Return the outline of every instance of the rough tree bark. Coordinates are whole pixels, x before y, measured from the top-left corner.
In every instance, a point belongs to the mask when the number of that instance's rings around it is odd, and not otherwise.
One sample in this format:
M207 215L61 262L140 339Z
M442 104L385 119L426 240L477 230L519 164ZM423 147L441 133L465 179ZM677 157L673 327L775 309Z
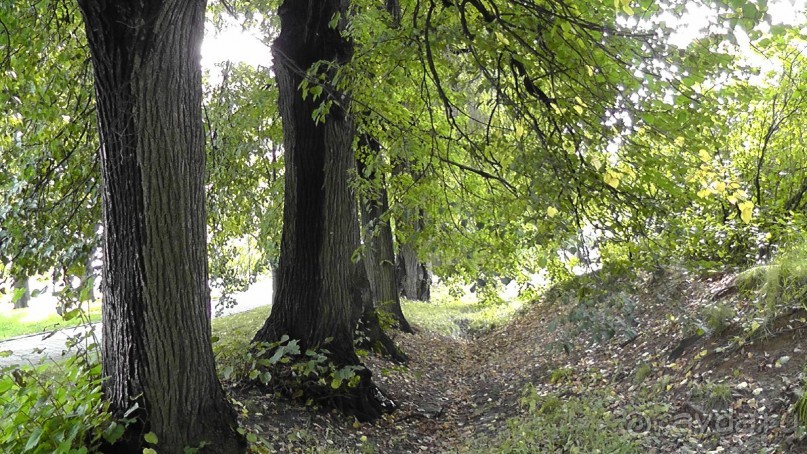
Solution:
M378 310L391 316L400 330L409 333L413 333L412 328L403 314L400 302L392 229L388 219L384 219L384 215L389 211L389 202L383 175L376 175L374 171L368 174L364 163L359 159L358 164L359 175L369 180L379 180L380 184L372 194L362 200L362 222L364 229L364 261L375 306ZM368 148L377 155L380 150L380 146L375 140L370 139L363 141Z
M349 61L353 52L352 44L340 34L350 10L347 0L285 0L279 9L280 33L273 46L274 68L279 88L279 110L283 122L285 165L284 219L279 264L271 315L254 337L255 342L272 342L287 334L305 348L327 344L331 360L337 367L360 364L353 345L353 337L362 306L361 301L366 274L361 263L351 259L360 244L355 197L349 186L348 175L355 166L353 147L355 127L347 111L349 100L346 95L328 90L323 91L334 102L324 123L316 123L311 117L323 99L303 98L299 88L307 70L317 61L330 61L338 65ZM370 371L364 369L359 372L361 380L357 387L318 397L324 402L365 420L374 419L393 405L372 383ZM337 13L342 19L338 27L330 27L329 23Z
M227 453L243 452L247 446L237 430L236 414L228 402L216 375L211 344L210 296L207 285L206 220L204 201L205 156L201 106L200 47L204 30L205 2L176 0L129 2L106 0L79 0L95 72L102 181L104 267L103 352L104 396L116 417L137 406L129 416L138 418L118 444L104 448L110 452L142 452L144 431L157 434L159 451L173 453L204 444L206 452Z
M399 244L399 250L396 262L398 270L399 286L401 295L410 300L429 301L431 280L427 267L420 260L416 250L407 242ZM416 210L410 210L408 215L402 221L413 224L413 230L416 232L422 230L420 216L411 213Z

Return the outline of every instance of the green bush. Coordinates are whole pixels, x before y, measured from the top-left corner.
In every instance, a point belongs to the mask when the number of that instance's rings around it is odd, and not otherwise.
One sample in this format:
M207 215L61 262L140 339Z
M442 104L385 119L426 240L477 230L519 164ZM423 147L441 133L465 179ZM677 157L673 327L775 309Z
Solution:
M124 428L112 420L101 398L101 366L97 364L87 364L81 357L74 357L63 363L20 368L15 366L0 368L0 452L15 453L83 453L96 451L103 439L112 441L121 436Z

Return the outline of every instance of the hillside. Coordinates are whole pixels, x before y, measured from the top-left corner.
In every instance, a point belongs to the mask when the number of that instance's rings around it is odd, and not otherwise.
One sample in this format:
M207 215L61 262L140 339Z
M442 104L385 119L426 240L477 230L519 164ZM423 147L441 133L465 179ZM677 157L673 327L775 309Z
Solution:
M336 413L313 412L298 403L262 396L256 390L238 389L236 399L243 403L244 425L258 435L267 452L593 452L769 452L807 452L807 447L796 431L793 406L801 392L805 362L807 314L801 307L781 307L771 322L747 325L756 307L749 293L738 290L735 274L695 276L676 270L668 270L632 278L593 275L581 277L550 290L542 300L523 309L511 322L474 337L447 337L421 329L415 335L395 334L395 339L412 358L405 368L371 355L366 360L380 386L399 402L400 409L375 424L362 424Z

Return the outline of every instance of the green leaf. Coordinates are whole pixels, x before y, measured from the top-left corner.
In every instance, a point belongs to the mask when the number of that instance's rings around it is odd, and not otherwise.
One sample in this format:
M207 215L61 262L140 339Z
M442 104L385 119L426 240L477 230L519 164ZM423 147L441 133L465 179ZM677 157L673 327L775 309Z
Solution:
M32 432L24 448L24 451L30 451L38 445L40 439L43 432L42 427L36 427Z
M144 440L148 443L152 444L156 444L158 443L158 439L157 435L153 432L149 432L144 435Z
M107 429L103 434L104 439L111 444L113 444L122 437L125 431L125 427L124 426L113 421Z

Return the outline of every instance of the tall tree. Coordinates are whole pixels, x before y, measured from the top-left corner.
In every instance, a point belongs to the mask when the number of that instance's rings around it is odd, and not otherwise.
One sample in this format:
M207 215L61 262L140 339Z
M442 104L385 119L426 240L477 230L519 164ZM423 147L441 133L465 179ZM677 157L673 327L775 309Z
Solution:
M284 218L278 271L271 315L254 337L254 341L273 342L286 335L298 340L304 349L326 344L331 361L338 367L360 364L354 349L354 331L361 313L367 278L362 263L352 259L360 244L356 201L348 180L349 173L355 169L354 139L355 127L349 112L349 97L338 89L334 79L340 66L352 59L353 44L342 35L349 15L349 2L345 0L285 0L279 9L280 33L273 45L276 78L279 89L279 107L283 125L286 172L285 179ZM375 418L384 410L386 401L373 384L369 370L361 369L359 385L325 398L333 405L365 419ZM329 80L327 91L318 81ZM322 117L326 105L329 111ZM312 89L299 90L310 85Z
M356 162L359 176L368 183L366 193L360 200L364 239L363 244L363 254L369 282L375 305L378 310L391 316L400 330L410 333L414 332L402 312L398 288L398 271L395 265L394 241L390 220L389 203L384 172L376 170L380 156L381 146L375 139L365 137L359 142L367 152Z
M204 29L205 2L173 0L130 3L101 0L79 0L94 68L99 128L104 237L103 373L106 377L103 391L113 414L137 418L114 451L142 452L145 432L155 433L162 452L181 452L186 447L207 446L213 452L244 452L245 444L236 430L236 416L216 376L210 337L210 300L207 282L206 233L204 198L204 175L205 165L200 60L200 47Z

